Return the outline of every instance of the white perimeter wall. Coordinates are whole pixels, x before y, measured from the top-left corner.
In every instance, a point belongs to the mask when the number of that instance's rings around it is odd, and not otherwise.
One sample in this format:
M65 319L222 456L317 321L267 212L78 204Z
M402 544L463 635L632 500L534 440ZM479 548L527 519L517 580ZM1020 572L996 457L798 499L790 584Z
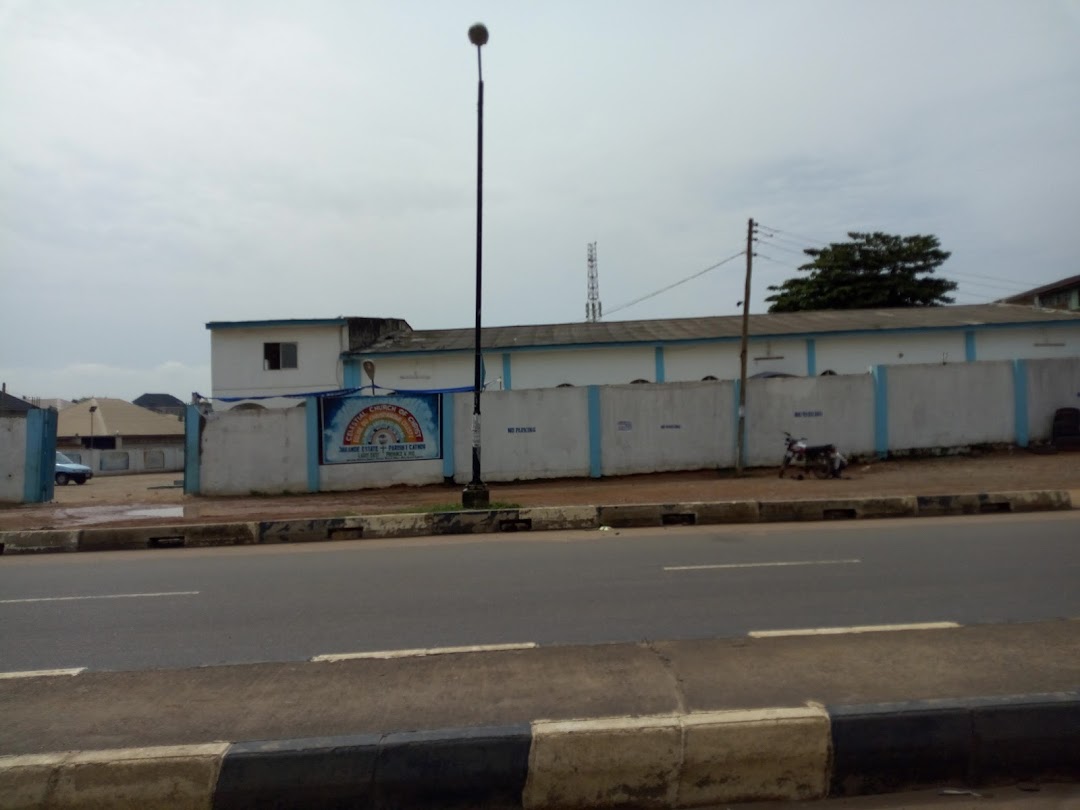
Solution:
M237 411L208 415L201 440L200 487L203 494L246 494L260 492L307 492L306 433L305 408L294 408L286 410Z
M214 397L252 396L330 390L342 387L339 356L345 347L345 327L338 325L316 326L216 329L211 332L212 388ZM298 364L297 369L263 370L263 344L267 342L297 342Z
M601 465L602 475L618 475L645 472L725 467L731 458L733 382L708 382L647 385L610 386L601 390L600 405Z
M887 372L888 394L888 424L890 449L901 450L916 448L961 446L971 444L1011 441L1014 437L1015 419L1013 367L1011 362L988 362L889 367Z
M846 454L865 454L874 451L874 383L869 373L860 375L748 380L746 399L747 466L780 465L786 446L783 431L787 431L797 437L805 437L810 445L834 443ZM734 453L728 463L734 465Z
M27 419L23 417L0 417L0 502L11 503L21 503L24 497L27 430Z
M1053 416L1056 409L1070 407L1080 408L1080 356L1068 359L1027 362L1028 396L1028 430L1030 440L1049 440Z
M589 476L588 388L563 388L483 393L481 401L481 456L482 476L485 481L508 481L521 479ZM458 394L453 397L454 407L455 437L444 437L444 442L455 441L455 479L464 482L471 480L472 450L471 430L473 403L473 394Z
M734 466L735 386L726 381L609 386L598 388L599 417L593 427L600 439L600 470L605 475ZM899 451L1015 441L1016 399L1012 361L889 366L886 370L888 449ZM589 387L484 393L482 401L482 469L485 482L590 475ZM782 431L787 430L814 444L832 442L851 455L875 452L875 379L869 374L749 380L747 391L747 463L751 466L779 465L784 449ZM252 492L307 491L306 408L283 410L217 413L209 417L202 436L201 488L202 494L242 494ZM1026 361L1030 438L1046 438L1054 409L1080 405L1080 358ZM443 460L319 466L321 489L342 490L443 481ZM454 436L443 436L444 450L453 442L455 479L461 484L471 479L471 393L445 397L444 407L453 408ZM1 441L19 444L24 438L0 433ZM20 472L23 451L15 454Z

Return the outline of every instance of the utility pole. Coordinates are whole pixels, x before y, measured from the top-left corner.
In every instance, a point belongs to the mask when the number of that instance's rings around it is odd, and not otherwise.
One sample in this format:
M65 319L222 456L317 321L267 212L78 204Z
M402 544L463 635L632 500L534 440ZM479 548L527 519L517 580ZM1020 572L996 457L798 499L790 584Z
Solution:
M755 228L754 220L750 217L748 224L746 254L746 269L743 308L740 360L740 378L736 446L736 475L741 477L743 470L744 454L745 412L747 377L748 323L751 282L753 249L753 243Z

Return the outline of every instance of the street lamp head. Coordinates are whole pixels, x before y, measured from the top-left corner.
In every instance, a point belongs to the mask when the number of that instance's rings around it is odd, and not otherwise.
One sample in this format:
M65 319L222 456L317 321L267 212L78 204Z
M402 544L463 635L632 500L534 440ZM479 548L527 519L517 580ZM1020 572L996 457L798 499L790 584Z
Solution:
M479 48L487 43L489 38L489 32L485 25L481 23L476 23L469 28L468 34L470 42Z

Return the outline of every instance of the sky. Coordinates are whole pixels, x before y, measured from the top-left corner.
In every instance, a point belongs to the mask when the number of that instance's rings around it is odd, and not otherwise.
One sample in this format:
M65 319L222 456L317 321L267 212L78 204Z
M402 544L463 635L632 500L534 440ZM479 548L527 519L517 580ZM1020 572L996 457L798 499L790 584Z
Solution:
M750 312L766 312L767 287L798 275L804 249L844 240L849 231L934 234L952 255L938 273L959 283L956 303L982 303L1079 273L1074 240L1080 213L1080 0L651 0L477 2L325 0L0 0L0 380L18 397L68 398L210 393L209 322L346 316L401 317L417 329L473 326L476 258L477 57L466 31L479 20L491 31L484 50L483 322L489 326L584 321L588 243L596 241L600 296L606 320L735 315L743 295L747 220L759 221Z

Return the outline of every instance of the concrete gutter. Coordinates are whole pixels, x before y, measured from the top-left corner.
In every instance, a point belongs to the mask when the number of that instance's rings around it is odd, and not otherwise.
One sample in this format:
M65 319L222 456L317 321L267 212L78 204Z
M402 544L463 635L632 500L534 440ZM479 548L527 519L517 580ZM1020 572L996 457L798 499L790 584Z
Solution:
M760 500L596 506L543 507L436 513L415 513L213 524L186 524L58 530L0 532L0 554L20 554L288 543L530 531L585 530L603 528L660 527L674 525L717 525L776 522L912 517L1065 510L1074 508L1069 492L1048 490L929 496L905 496L764 501Z
M332 737L0 757L0 808L144 808L324 808L479 807L571 810L620 806L678 808L761 800L806 800L953 785L971 787L1027 781L1075 781L1080 778L1080 691L1058 693L833 707L807 706L535 722L513 726L446 729Z

